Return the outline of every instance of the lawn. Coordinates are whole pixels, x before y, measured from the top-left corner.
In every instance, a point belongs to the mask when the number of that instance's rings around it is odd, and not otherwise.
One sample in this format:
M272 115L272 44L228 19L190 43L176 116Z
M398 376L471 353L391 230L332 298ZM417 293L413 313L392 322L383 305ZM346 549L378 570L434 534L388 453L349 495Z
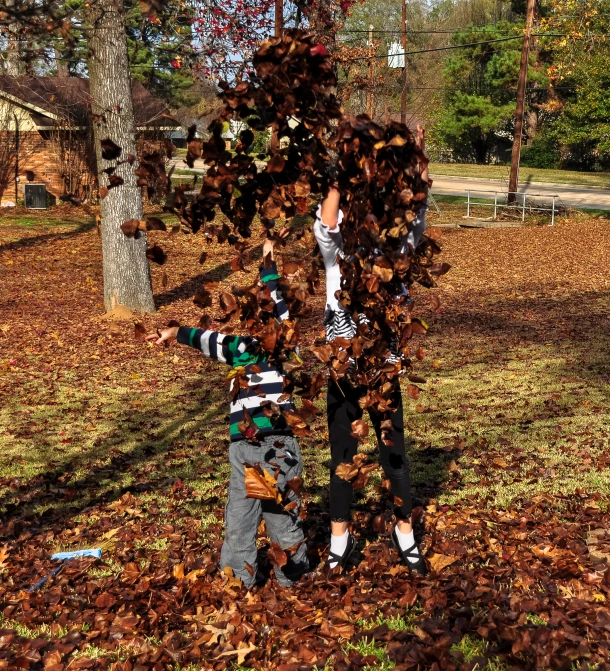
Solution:
M152 268L158 314L115 322L103 319L100 240L92 221L57 209L38 224L9 213L0 220L0 502L4 546L0 545L0 669L20 668L196 671L200 669L420 669L597 668L610 651L610 580L607 572L610 475L609 435L610 221L582 216L549 226L496 230L445 231L442 259L454 266L435 290L443 307L432 313L427 290L416 289L417 308L431 328L418 340L426 354L417 371L428 379L417 402L405 397L405 419L418 519L416 531L435 570L426 579L414 579L399 565L387 535L373 532L372 519L379 515L390 521L392 507L379 472L355 499L353 527L364 553L360 566L330 583L316 574L289 592L274 581L249 592L217 568L228 465L226 370L185 348L158 349L134 338L134 319L151 332L173 319L195 325L202 313L191 300L205 279L219 280L221 290L251 282L257 266L233 273L227 249L194 236L152 233L168 254L168 264ZM312 436L304 441L308 552L315 569L327 545L328 442L323 414L313 420ZM102 546L102 559L73 562L35 593L24 591L54 568L49 555L57 550ZM316 367L306 348L321 331L324 288L320 287L312 316L301 325L305 366ZM309 250L293 241L285 255L301 259ZM262 566L269 540L260 532ZM250 243L255 256L261 252L257 236ZM198 261L204 247L209 252L203 267ZM430 224L445 221L431 212ZM371 441L362 449L376 455Z
M543 182L563 184L570 184L606 188L610 187L610 172L590 172L529 168L525 166L521 166L519 174L519 180L521 184L528 182ZM431 176L447 175L452 176L503 180L508 183L510 167L505 165L445 164L432 162L430 166Z

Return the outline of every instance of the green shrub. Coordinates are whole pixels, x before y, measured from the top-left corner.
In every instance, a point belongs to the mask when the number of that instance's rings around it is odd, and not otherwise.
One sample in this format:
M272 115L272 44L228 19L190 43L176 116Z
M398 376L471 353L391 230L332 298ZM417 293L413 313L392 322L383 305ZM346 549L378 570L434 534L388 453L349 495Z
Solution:
M540 134L534 138L531 145L522 148L521 159L521 164L526 167L545 169L556 169L560 167L561 157L559 147L554 137L549 134Z

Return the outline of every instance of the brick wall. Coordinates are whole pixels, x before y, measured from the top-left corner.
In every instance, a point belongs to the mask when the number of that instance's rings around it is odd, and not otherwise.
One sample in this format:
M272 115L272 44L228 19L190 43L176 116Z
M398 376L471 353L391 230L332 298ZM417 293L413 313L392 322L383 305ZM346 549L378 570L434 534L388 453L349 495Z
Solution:
M24 197L24 185L27 181L26 172L31 170L34 174L34 183L45 183L48 192L57 198L67 192L84 196L96 194L95 157L91 141L84 136L80 137L64 135L61 138L52 132L38 131L22 131L19 135L19 153L18 173L20 180L18 187L18 199L22 201ZM0 131L0 203L15 201L15 133L11 131ZM164 151L164 143L155 133L143 132L138 136L138 153L141 155L155 151Z
M0 135L0 157L4 156L4 168L0 169L0 202L15 201L15 178L16 158L18 158L18 166L17 173L20 179L18 187L18 199L24 200L24 184L28 182L26 175L28 170L34 173L34 183L44 183L47 187L47 191L57 198L66 192L66 182L70 180L69 170L84 184L91 184L96 180L84 155L84 145L82 150L77 147L72 156L67 155L65 149L57 138L38 131L22 131L19 135L18 154L16 150L15 132L2 131Z

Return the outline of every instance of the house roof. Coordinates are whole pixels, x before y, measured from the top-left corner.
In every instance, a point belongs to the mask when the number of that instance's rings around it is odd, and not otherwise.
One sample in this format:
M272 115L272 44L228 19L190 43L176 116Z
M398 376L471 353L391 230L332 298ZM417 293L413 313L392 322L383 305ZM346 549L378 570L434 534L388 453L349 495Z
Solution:
M32 113L32 119L37 126L48 126L67 121L75 125L88 125L90 121L91 98L89 94L89 80L84 78L68 77L32 77L28 76L12 77L0 74L0 96L26 108ZM132 80L132 92L135 118L137 127L180 127L178 123L163 116L169 112L165 104L153 96L139 81Z

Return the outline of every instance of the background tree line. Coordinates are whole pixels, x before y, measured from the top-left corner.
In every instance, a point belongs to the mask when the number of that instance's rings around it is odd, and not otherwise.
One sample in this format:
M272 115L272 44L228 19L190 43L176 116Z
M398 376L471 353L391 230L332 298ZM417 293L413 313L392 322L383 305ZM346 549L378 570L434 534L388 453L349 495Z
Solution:
M525 0L411 0L407 1L407 91L408 119L427 122L430 130L430 145L435 159L479 163L508 162L513 138L515 99L526 7ZM530 55L527 94L526 132L522 161L531 167L600 170L610 168L610 66L608 36L609 0L539 0L534 32L536 36ZM401 0L369 0L354 7L337 39L352 54L358 49L362 60L346 61L341 65L347 105L355 111L365 110L367 94L372 96L375 116L396 115L400 108L401 70L388 68L386 56L391 44L400 42ZM427 51L481 42L486 44L452 50ZM369 26L373 26L373 47L368 47ZM367 53L376 55L374 60L363 58ZM514 40L491 42L513 36Z

